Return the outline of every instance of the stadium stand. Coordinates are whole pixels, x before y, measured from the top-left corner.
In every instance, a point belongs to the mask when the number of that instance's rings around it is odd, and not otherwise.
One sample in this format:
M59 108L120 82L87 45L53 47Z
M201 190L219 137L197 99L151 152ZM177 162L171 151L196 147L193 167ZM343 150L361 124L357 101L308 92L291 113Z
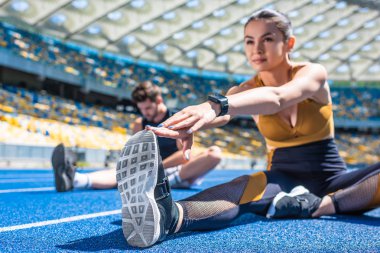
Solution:
M264 7L280 9L289 15L293 22L294 32L298 39L292 58L299 61L308 60L322 62L330 73L336 125L340 128L367 129L373 122L377 133L380 123L380 101L378 51L380 36L378 11L369 8L373 1L358 1L352 4L342 1L302 0L263 1L253 3L248 0L239 0L213 4L197 1L171 1L161 10L153 10L151 1L132 1L113 12L109 10L116 8L117 0L104 3L104 11L87 1L72 1L67 6L47 1L28 2L20 7L16 2L5 3L1 6L0 37L0 48L15 57L21 57L40 66L52 66L65 73L82 78L88 77L106 87L115 88L114 96L119 90L129 93L138 82L150 80L162 87L164 96L169 106L178 108L203 101L210 92L226 92L229 87L254 74L245 63L240 33L241 25L254 10ZM75 101L10 85L4 85L0 88L2 127L18 133L16 141L37 140L30 142L52 145L62 141L71 146L94 148L115 148L122 144L136 115L117 111L108 107ZM259 157L265 154L261 138L255 130L234 126L228 126L214 131L208 130L195 137L199 146L216 144L228 150L227 154ZM357 139L361 139L361 134L338 133L338 139L344 146L344 156L353 161L375 159L359 157L360 150L367 141L375 148L377 142L363 135L362 146L358 145ZM120 27L126 14L136 18L143 9L144 19L138 19L135 27ZM40 2L44 2L45 10L39 9L39 15L31 15L30 11ZM83 136L92 136L95 132L99 136L110 136L103 141L87 139ZM192 15L193 24L177 18ZM86 12L86 21L83 27L77 21ZM1 141L9 140L9 134L3 134ZM157 33L153 33L149 27L152 22ZM47 10L56 10L46 15Z
M62 67L66 71L72 74L79 75L79 73L96 76L97 79L103 78L103 84L117 83L119 87L131 89L138 81L151 80L162 87L167 100L176 99L181 106L188 105L190 100L192 104L205 100L205 94L212 92L225 92L230 86L238 84L235 81L224 79L215 80L176 74L150 67L144 67L134 64L121 63L108 57L99 58L97 54L87 55L78 49L70 48L66 45L57 41L52 44L45 43L42 36L25 32L18 29L14 30L2 26L5 40L4 41L6 47L26 58L37 61L41 61ZM337 107L335 108L338 112L338 118L344 118L353 119L355 115L359 119L379 119L379 106L372 106L372 100L379 104L379 89L373 88L369 88L366 92L364 88L356 88L351 91L350 89L338 89L334 90L333 94Z
M340 118L346 119L361 120L380 120L380 89L372 88L367 88L361 87L359 88L336 88L332 89L332 96L334 104L335 117Z
M37 145L55 145L63 141L67 146L97 149L118 150L122 147L130 133L130 125L138 115L130 113L123 113L109 108L80 103L50 95L45 93L28 90L14 86L3 85L0 91L0 116L1 128L0 141L5 143ZM222 128L203 131L197 134L195 140L196 146L201 149L211 145L217 145L221 147L225 156L232 157L246 157L261 158L266 155L263 139L255 128L250 128L233 125L228 125ZM353 119L355 115L360 115L361 119L380 119L378 107L371 106L371 101L380 101L380 90L360 88L356 89L338 88L333 91L333 97L337 111L338 117ZM348 163L367 163L375 161L380 157L379 140L371 138L371 135L349 134L339 134L337 139L342 151L342 156L346 158ZM370 150L370 154L363 157L362 152Z
M131 91L140 82L149 80L161 87L165 103L173 112L186 106L203 102L210 93L224 93L230 88L255 75L245 56L242 28L250 15L261 8L276 9L290 16L297 41L289 57L296 62L306 61L320 63L327 69L333 104L336 142L341 156L350 169L359 170L380 161L380 0L374 0L131 0L0 0L0 172L3 221L0 230L4 243L0 239L0 252L91 251L133 251L121 237L125 228L125 208L120 209L121 204L130 201L129 194L124 198L115 200L114 190L77 190L69 194L58 194L53 186L56 178L52 171L52 153L57 144L62 143L77 155L79 172L84 174L105 168L120 169L115 163L120 156L119 151L131 136L133 123L139 115L131 99ZM344 215L324 216L320 219L278 220L268 222L266 218L245 215L224 231L202 232L193 237L186 234L147 249L148 252L185 251L196 247L198 251L247 251L374 252L380 249L378 234L380 208L364 215ZM171 191L174 200L183 199L204 189L229 181L234 177L265 169L268 155L264 140L250 116L238 116L223 127L196 132L194 136L194 150L200 151L215 144L222 149L222 160L214 171L206 176L202 184L189 190L178 189ZM354 195L345 205L357 205L366 200ZM234 189L225 191L230 199L244 177L239 178ZM370 197L368 184L361 184L365 196ZM119 187L133 188L133 179ZM211 197L217 200L226 194L222 193ZM220 205L227 206L233 203L229 199ZM246 237L240 228L254 235ZM133 175L132 169L124 175ZM258 179L252 176L249 181ZM198 196L208 198L207 194Z

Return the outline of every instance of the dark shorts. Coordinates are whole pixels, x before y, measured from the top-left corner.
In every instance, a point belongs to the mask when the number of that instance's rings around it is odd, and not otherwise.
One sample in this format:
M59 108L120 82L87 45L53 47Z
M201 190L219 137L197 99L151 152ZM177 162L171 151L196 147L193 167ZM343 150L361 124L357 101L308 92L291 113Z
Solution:
M364 169L354 170L348 171L346 165L340 156L335 142L332 138L300 146L287 148L280 148L274 151L271 163L270 171L266 172L268 179L272 179L276 181L278 177L288 178L290 182L284 183L279 182L286 192L290 190L296 185L302 185L315 194L321 196L343 189L360 182L371 176L380 173L380 162Z
M268 162L268 170L250 175L250 178L240 202L242 204L255 202L259 211L264 209L280 191L290 192L295 186L302 185L311 192L321 197L356 184L372 176L380 173L380 163L377 163L364 169L354 170L347 170L346 164L340 156L334 138L293 147L276 149Z

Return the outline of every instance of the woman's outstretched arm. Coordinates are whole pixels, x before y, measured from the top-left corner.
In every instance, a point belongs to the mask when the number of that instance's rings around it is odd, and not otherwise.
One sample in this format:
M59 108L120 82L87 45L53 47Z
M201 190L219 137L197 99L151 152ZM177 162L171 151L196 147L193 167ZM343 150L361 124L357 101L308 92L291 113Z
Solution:
M268 114L274 114L300 102L308 98L314 97L318 97L318 92L324 89L328 89L326 86L327 74L325 68L319 64L309 64L299 70L291 81L278 87L269 86L252 89L225 96L228 98L229 108L227 116ZM164 137L182 139L184 146L184 151L188 150L191 144L185 144L189 139L189 135L201 129L208 128L218 121L217 116L220 111L220 105L209 101L201 104L187 107L177 113L162 123L162 128L151 129L158 135ZM322 100L328 100L326 95Z

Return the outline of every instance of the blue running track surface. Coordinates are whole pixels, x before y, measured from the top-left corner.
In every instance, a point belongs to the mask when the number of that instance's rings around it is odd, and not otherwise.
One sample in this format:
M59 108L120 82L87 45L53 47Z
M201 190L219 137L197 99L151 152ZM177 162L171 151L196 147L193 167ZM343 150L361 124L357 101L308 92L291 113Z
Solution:
M19 170L1 169L0 174L0 252L102 252L140 251L127 245L122 233L120 208L121 202L117 189L107 190L77 190L65 193L55 193L52 170ZM359 216L332 216L316 219L294 220L271 220L251 214L244 215L237 220L229 227L221 230L206 232L188 232L169 237L168 240L143 250L147 252L328 252L380 252L380 208ZM207 175L202 185L195 189L187 190L172 190L174 199L178 200L194 194L205 188L228 181L240 175L253 173L253 171L217 170Z

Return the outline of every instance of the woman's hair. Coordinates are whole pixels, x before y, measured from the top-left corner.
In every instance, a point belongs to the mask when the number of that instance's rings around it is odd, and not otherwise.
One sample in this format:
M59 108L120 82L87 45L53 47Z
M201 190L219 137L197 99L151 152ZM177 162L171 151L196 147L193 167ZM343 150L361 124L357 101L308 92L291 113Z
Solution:
M271 20L280 31L283 35L286 42L292 34L292 27L290 19L284 14L278 11L269 9L262 9L252 14L252 16L248 19L246 23L245 22L244 30L250 22L257 20Z
M136 103L143 102L149 99L153 102L155 102L157 98L157 97L161 95L161 90L158 86L153 84L149 81L144 81L146 82L139 83L132 92L132 100Z

